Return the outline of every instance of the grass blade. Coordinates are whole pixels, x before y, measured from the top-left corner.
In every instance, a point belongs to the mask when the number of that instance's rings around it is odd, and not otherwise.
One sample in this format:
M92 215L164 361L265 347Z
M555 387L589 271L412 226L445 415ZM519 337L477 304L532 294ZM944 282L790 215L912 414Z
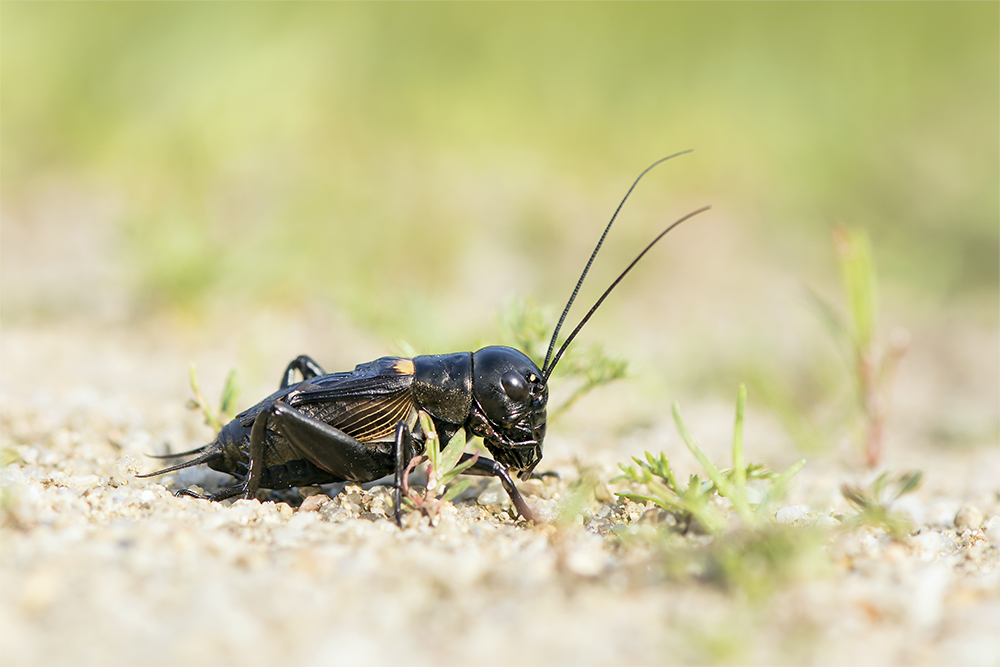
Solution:
M235 409L236 403L241 391L238 381L236 370L232 369L227 376L220 400L220 408L219 412L220 422L224 421L229 422L235 415Z
M742 383L739 387L736 409L733 449L733 481L737 491L745 503L746 499L746 470L743 449L743 430L744 412L746 400L746 386Z
M739 498L733 487L696 441L684 423L680 414L679 403L675 402L673 406L673 415L678 429L684 442L703 468L711 481L721 495L730 499L739 515L748 525L752 519L752 514L745 498Z

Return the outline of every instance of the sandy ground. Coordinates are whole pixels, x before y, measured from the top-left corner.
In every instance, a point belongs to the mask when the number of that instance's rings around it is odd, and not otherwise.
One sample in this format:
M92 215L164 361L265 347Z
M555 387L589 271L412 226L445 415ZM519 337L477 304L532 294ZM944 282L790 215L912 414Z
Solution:
M838 492L839 483L871 481L835 455L812 458L798 477L779 519L827 525L819 561L761 596L719 587L697 571L673 574L651 536L665 530L659 511L612 497L592 498L582 517L567 524L516 521L498 485L483 483L434 524L413 514L401 531L387 517L387 489L349 487L331 499L286 491L274 501L205 502L171 496L171 490L194 483L209 487L219 480L199 470L160 479L138 480L133 473L154 469L145 453L196 446L212 435L185 407L187 362L198 357L206 393L213 395L226 369L192 341L176 340L153 324L139 333L82 323L8 325L2 335L3 528L0 549L0 644L4 664L702 664L1000 664L1000 453L991 436L948 449L917 442L889 453L888 468L924 470L924 487L897 504L914 522L914 532L897 542L878 529L845 530L839 523L851 511ZM553 429L543 466L560 473L562 479L521 485L538 515L552 519L583 469L595 471L611 492L628 488L611 482L616 464L645 449L666 450L673 461L687 456L666 417L639 432L617 436L587 422L587 403L576 421L585 427ZM718 412L722 433L731 428L731 405L691 404L685 412L702 425ZM747 456L780 468L793 456L757 450ZM674 539L695 547L707 537L674 535ZM617 390L609 387L595 400L613 402ZM711 453L726 461L724 448Z

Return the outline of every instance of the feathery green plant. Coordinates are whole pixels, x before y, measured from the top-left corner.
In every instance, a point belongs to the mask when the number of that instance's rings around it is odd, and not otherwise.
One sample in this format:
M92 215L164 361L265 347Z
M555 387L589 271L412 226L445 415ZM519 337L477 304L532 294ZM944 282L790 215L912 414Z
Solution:
M645 494L624 492L616 494L637 502L652 502L663 509L677 514L687 523L693 519L709 534L718 535L725 531L728 524L726 516L713 500L716 495L727 498L743 526L752 530L770 522L772 506L786 494L788 481L804 466L805 460L800 461L779 474L767 470L760 464L745 464L743 448L743 421L747 389L741 384L738 394L733 444L733 467L722 471L702 449L684 423L677 402L673 407L674 420L684 442L703 468L707 479L692 474L684 487L678 482L665 455L654 456L647 452L645 460L633 456L635 466L619 464L624 474L618 478L645 485L650 492ZM768 480L763 495L754 501L748 491L747 482L754 479Z
M814 526L799 527L777 524L773 518L775 505L786 493L789 481L805 465L802 460L780 473L771 472L759 464L746 464L743 448L743 421L746 397L745 387L741 385L737 400L733 445L733 466L722 470L707 455L684 424L677 403L673 407L673 416L683 440L702 467L705 477L691 475L685 486L679 483L664 453L657 456L647 453L645 460L634 458L635 466L621 464L624 475L618 478L642 484L647 487L648 493L617 493L622 497L638 502L650 502L676 515L689 526L693 521L712 538L708 543L671 540L668 533L658 532L655 543L664 556L655 563L668 577L685 578L693 575L754 599L762 599L786 582L810 577L827 569L829 562L823 551L826 531ZM719 498L729 499L733 513L728 512L717 502ZM747 483L752 480L762 480L763 489L751 489Z
M871 525L883 528L893 539L900 540L912 530L911 522L905 517L891 509L891 505L902 496L917 490L922 480L922 471L909 471L894 478L886 471L881 474L865 489L844 483L841 487L842 496L857 509L857 513L850 522L856 525Z
M577 381L570 396L558 405L548 410L548 418L550 422L557 419L582 397L597 388L627 376L627 362L608 355L598 342L588 347L582 348L578 345L573 345L566 351L555 371L555 375ZM497 317L500 342L522 351L537 364L544 359L549 343L555 319L550 309L540 307L532 297L513 299Z

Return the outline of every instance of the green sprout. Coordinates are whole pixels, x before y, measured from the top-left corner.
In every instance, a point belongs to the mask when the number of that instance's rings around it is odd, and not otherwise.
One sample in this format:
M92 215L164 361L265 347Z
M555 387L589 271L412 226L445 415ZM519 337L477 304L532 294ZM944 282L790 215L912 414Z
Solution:
M570 396L548 412L550 422L558 418L581 398L595 389L627 376L627 362L607 355L599 343L586 348L575 345L569 348L557 367L557 375L575 380L576 384ZM555 320L550 310L542 308L531 298L512 300L498 318L498 326L501 342L522 351L537 364L544 359L550 342L551 330Z
M449 441L446 447L441 451L439 437L428 414L420 410L418 417L426 439L425 453L414 457L410 461L401 480L401 492L404 503L411 508L419 511L433 520L443 503L449 502L469 487L473 480L465 479L452 483L454 479L473 465L478 459L478 453L464 462L460 462L466 442L464 429L460 429ZM410 486L408 480L410 474L421 464L426 464L427 482L423 490L419 491Z
M201 411L207 425L217 432L227 423L232 420L236 413L235 406L240 393L237 375L235 369L231 370L227 376L221 395L219 409L214 410L200 389L194 362L190 364L189 381L194 397L188 401L187 405L189 409Z
M837 226L833 228L834 245L842 277L844 294L847 304L847 318L843 317L821 299L815 298L828 324L847 341L857 387L858 404L864 424L865 459L869 467L876 467L882 459L884 429L891 405L891 384L898 365L909 345L909 335L903 330L894 333L886 346L878 338L876 273L870 238L865 230Z
M708 543L671 539L668 533L659 532L655 543L663 556L655 563L667 576L676 578L697 577L753 599L762 599L786 582L805 579L828 568L828 560L823 550L827 533L814 526L798 527L777 524L773 518L774 505L785 495L790 479L805 465L802 460L780 473L774 473L759 465L746 463L743 448L743 424L746 396L745 386L738 392L732 454L733 466L723 470L708 457L684 424L677 403L673 407L673 415L682 438L703 469L705 476L691 475L684 486L680 484L665 455L646 454L646 459L634 458L635 466L621 464L624 479L645 485L648 493L617 493L622 497L639 502L649 502L676 515L689 526L694 522L712 538ZM733 513L724 512L717 500L729 499ZM762 489L748 489L751 480L764 480ZM738 520L732 526L731 513Z
M907 518L891 510L891 505L902 496L915 491L922 481L922 471L908 471L893 479L888 472L881 473L866 490L846 483L841 486L842 496L858 510L852 522L856 525L870 525L883 528L892 538L898 540L903 538L913 529Z
M650 493L617 493L622 497L638 502L650 502L667 511L676 513L689 525L692 519L710 535L720 535L727 527L727 518L713 500L715 495L729 499L742 524L752 530L770 522L772 506L785 495L789 480L803 467L805 460L800 461L778 475L757 464L746 465L743 450L743 421L746 396L745 386L741 385L738 393L733 444L733 467L723 471L708 457L683 422L678 403L673 406L674 419L683 440L704 470L707 479L692 474L684 487L679 483L665 455L654 456L647 451L645 460L633 456L635 466L619 464L624 474L618 478L645 485ZM748 491L747 481L754 480L769 480L762 497L754 503Z

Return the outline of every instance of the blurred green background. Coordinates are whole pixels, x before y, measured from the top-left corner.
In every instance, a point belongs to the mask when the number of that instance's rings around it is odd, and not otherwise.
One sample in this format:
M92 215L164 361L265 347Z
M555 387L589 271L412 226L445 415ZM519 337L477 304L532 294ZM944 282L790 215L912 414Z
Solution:
M835 221L870 229L884 293L905 318L933 318L942 308L995 328L1000 277L998 4L994 3L446 3L241 4L143 3L3 3L0 27L0 191L2 195L3 317L6 323L56 317L103 317L125 323L163 314L239 328L249 312L268 307L294 319L311 310L328 308L380 341L406 340L422 353L466 349L495 332L493 318L509 298L531 294L559 309L601 228L636 175L653 160L685 148L696 150L653 171L629 203L580 300L580 313L641 246L668 222L705 203L714 210L678 230L614 297L587 335L657 366L672 343L702 359L772 338L771 347L788 344L787 301L772 301L781 276L835 297L838 283L829 230Z

